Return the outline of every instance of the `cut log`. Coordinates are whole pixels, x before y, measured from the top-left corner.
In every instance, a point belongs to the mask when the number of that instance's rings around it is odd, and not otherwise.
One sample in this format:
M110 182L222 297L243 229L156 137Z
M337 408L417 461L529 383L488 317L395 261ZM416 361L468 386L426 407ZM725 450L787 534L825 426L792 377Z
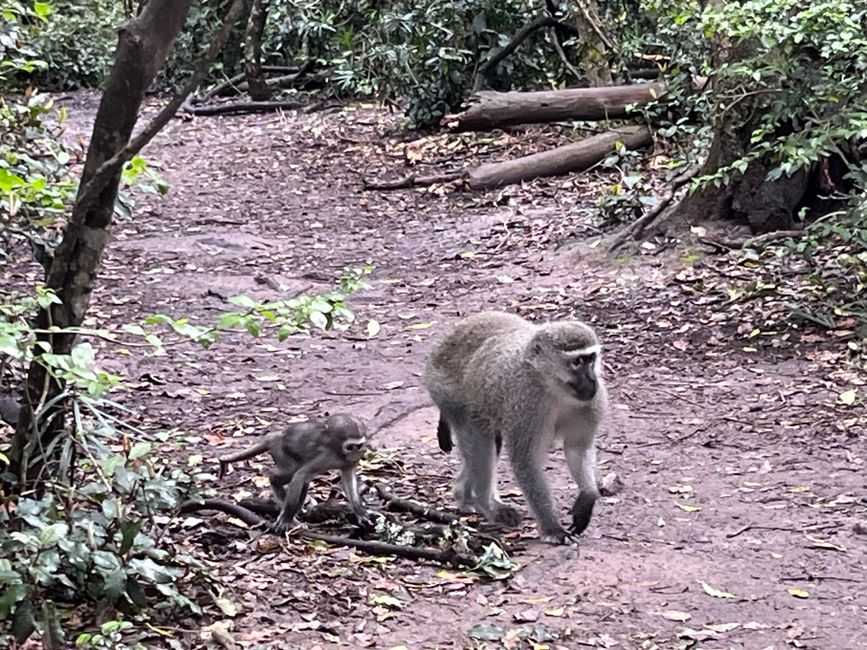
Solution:
M550 150L507 161L483 164L469 170L465 178L470 189L490 189L539 177L558 175L584 170L602 160L614 150L617 143L623 143L628 149L639 149L652 144L651 132L646 125L619 128Z
M461 113L445 116L442 123L455 132L485 130L518 124L543 123L570 120L620 119L627 116L627 106L645 104L657 98L665 92L665 84L657 82L627 85L589 88L575 88L555 91L509 92L481 91L471 96L466 110Z

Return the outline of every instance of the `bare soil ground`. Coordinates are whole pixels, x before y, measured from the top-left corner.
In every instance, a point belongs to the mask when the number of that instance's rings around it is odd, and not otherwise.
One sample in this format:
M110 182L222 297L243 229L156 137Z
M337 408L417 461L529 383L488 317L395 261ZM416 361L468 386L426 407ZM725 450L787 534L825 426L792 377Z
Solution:
M574 648L867 648L867 539L857 524L867 524L865 415L862 408L840 405L838 396L854 373L844 346L830 333L762 329L760 313L708 287L737 271L725 257L652 252L612 261L592 246L599 234L593 211L601 176L586 175L482 194L428 191L364 192L360 179L405 174L407 164L421 157L442 167L468 162L476 155L474 138L439 136L404 141L383 135L395 118L371 107L352 107L341 112L176 120L146 152L172 186L164 200L141 197L133 220L118 222L94 303L93 322L110 327L155 312L211 321L237 292L269 299L327 288L346 266L373 263L372 285L350 301L359 321L346 332L292 338L287 344L230 335L206 352L194 346L175 346L168 357L104 362L131 379L125 401L148 430L169 429L189 437L187 452L207 462L296 417L346 409L368 418L384 406L397 413L424 393L419 378L430 342L460 316L483 309L505 309L536 319L578 316L599 328L606 350L613 409L600 443L600 475L616 471L624 488L601 502L578 550L540 544L528 513L522 531L505 535L520 570L509 580L493 581L426 564L372 557L345 549L292 541L262 549L258 536L219 517L186 520L173 533L222 578L222 595L240 608L231 618L210 607L207 622L222 621L239 647ZM435 446L435 410L424 407L377 433L374 445L392 466L388 487L398 494L452 511L450 484L460 465ZM494 135L493 156L532 150L546 133ZM558 449L549 462L549 475L563 512L574 491ZM226 494L263 487L256 473L240 467L221 488ZM500 464L504 498L526 509L505 463ZM217 646L195 632L176 630L176 647ZM92 100L78 97L72 122L83 129L92 112ZM382 324L375 338L364 333L369 318ZM265 276L286 287L280 293L261 282Z

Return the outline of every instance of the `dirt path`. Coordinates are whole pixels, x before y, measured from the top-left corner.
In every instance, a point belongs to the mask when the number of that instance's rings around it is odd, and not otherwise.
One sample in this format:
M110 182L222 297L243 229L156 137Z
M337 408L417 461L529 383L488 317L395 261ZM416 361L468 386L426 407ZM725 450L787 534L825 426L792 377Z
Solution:
M428 566L297 544L285 551L259 554L245 530L193 521L185 531L189 544L225 579L225 594L242 612L230 624L235 640L249 648L323 647L494 648L865 648L867 539L852 527L867 522L865 414L836 405L836 355L818 345L756 345L732 335L743 322L689 289L702 264L649 256L618 265L591 252L593 187L582 177L483 195L361 192L359 174L401 173L406 150L378 135L384 113L363 108L326 116L259 116L174 123L146 155L159 163L173 190L162 202L145 198L133 221L118 224L93 314L101 326L156 312L212 319L235 293L279 297L256 276L273 277L291 292L325 287L346 265L374 264L373 286L351 300L360 321L348 335L330 334L283 345L236 336L208 350L180 347L168 358L114 364L134 385L127 398L150 429L165 427L189 437L189 453L212 457L296 416L346 408L368 417L385 404L398 409L421 393L419 376L429 341L460 315L486 308L508 309L537 319L572 315L593 321L606 343L614 410L600 445L600 474L615 471L625 483L621 493L603 500L578 552L538 544L529 516L512 558L523 568L509 581L485 582ZM377 434L376 446L403 466L398 494L452 508L449 485L459 463L435 448L435 412L424 408ZM564 507L572 492L559 450L549 464L555 495ZM503 496L525 506L503 463ZM235 473L226 490L257 490L243 471ZM383 326L377 337L366 341L363 324L373 317Z

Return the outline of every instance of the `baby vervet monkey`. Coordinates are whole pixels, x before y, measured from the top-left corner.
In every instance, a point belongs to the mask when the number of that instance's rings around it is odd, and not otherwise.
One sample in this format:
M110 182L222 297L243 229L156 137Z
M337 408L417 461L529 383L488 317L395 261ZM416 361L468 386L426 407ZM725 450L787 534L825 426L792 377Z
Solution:
M316 476L330 470L340 470L343 489L355 516L361 524L370 524L371 514L365 509L360 497L356 472L358 462L363 455L367 442L365 428L357 419L347 414L334 414L324 419L290 424L284 431L268 434L259 442L245 450L220 457L220 478L224 475L228 464L252 458L266 452L274 459L274 466L268 474L274 497L281 506L280 514L273 528L274 532L282 534L292 526L295 518L305 499L309 482Z
M602 379L601 347L594 330L581 321L564 321L535 325L515 315L499 312L484 312L463 319L430 351L425 370L425 384L440 413L437 438L443 451L451 451L453 433L463 459L463 468L456 482L455 497L463 508L483 514L487 519L509 526L518 526L522 518L518 511L500 501L496 487L496 465L501 443L505 446L517 481L532 510L544 541L568 545L588 526L598 493L595 471L595 436L607 409L607 392ZM568 533L561 525L553 507L543 468L554 439L562 439L570 472L580 491L572 507L572 524Z

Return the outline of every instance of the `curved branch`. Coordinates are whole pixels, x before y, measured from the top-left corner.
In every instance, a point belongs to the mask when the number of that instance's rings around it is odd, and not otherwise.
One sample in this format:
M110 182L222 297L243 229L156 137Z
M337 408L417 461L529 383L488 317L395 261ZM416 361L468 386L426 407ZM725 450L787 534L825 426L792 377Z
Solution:
M249 509L239 504L224 499L214 498L209 498L199 502L188 500L181 504L179 512L184 513L189 513L201 510L216 510L227 514L241 521L251 527L263 526L267 523L263 518Z
M553 17L548 15L542 15L537 17L517 31L508 44L497 52L488 60L480 66L476 77L473 84L473 92L478 91L489 73L495 69L502 61L516 50L522 42L528 38L534 31L559 24L560 21Z
M651 223L657 219L671 202L678 189L695 177L700 170L700 166L694 165L672 180L667 190L660 198L657 204L644 215L624 229L615 239L609 248L609 252L614 252L630 239L637 239Z

